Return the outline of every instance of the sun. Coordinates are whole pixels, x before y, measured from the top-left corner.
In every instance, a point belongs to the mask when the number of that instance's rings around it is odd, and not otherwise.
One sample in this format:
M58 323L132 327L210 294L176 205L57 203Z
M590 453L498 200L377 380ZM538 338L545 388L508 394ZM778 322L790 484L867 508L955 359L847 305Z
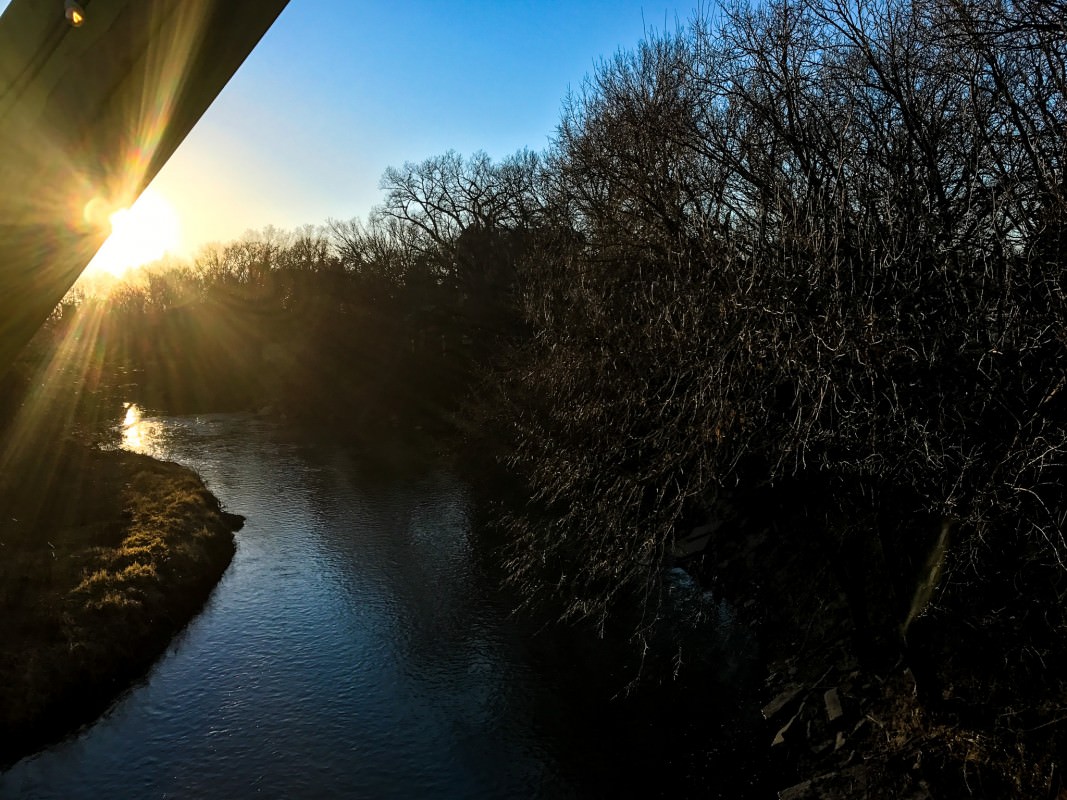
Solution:
M151 189L146 189L130 208L117 210L110 216L111 234L86 268L86 272L106 272L119 277L130 269L159 259L178 248L180 240L180 226L177 213L164 197Z

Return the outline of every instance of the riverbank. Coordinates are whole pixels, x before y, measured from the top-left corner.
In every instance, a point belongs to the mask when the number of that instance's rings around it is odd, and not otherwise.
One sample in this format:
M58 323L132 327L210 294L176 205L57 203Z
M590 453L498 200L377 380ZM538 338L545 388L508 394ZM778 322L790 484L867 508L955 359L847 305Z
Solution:
M68 441L21 463L6 465L0 475L0 640L0 766L7 765L97 716L164 651L173 637L202 606L235 553L233 535L242 518L224 513L197 475L184 467L120 450L103 451Z
M937 696L924 695L905 657L874 666L858 658L854 629L844 594L825 555L814 541L808 549L780 547L781 540L793 533L787 515L775 524L739 513L723 523L742 527L747 535L715 537L708 552L689 566L703 581L733 600L758 638L766 663L763 715L768 762L774 765L779 800L937 800L961 797L1067 800L1063 774L1067 740L1067 693L1060 671L1050 662L1049 669L1024 681L1007 668L1013 643L1003 630L979 627L974 609L954 608L951 591L942 596L939 616L924 618L923 643L938 671ZM980 636L980 647L966 647L963 640Z

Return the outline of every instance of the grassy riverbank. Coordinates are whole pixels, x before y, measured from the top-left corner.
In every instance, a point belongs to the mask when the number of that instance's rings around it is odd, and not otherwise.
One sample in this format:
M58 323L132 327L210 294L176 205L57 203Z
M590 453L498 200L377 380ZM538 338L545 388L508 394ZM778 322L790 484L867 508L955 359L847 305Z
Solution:
M184 467L123 451L102 451L68 441L39 457L0 469L0 642L0 766L14 760L96 716L164 651L171 639L202 606L235 552L232 532L241 518L223 513L198 476Z

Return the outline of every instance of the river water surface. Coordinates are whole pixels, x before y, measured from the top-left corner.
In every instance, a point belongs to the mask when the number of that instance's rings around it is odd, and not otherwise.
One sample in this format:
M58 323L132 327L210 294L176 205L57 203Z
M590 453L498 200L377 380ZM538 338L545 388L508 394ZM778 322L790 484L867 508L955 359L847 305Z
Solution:
M582 637L532 626L512 615L470 537L467 488L452 472L432 462L362 455L334 444L302 440L252 416L150 417L131 407L123 425L123 446L194 467L228 510L247 516L233 562L205 607L146 676L91 727L0 774L0 796L26 798L467 798L687 796L761 797L752 757L751 646L734 624L727 607L698 592L686 599L701 646L699 678L618 698L629 668L619 667L606 646L587 648ZM674 579L679 597L691 592L682 574Z

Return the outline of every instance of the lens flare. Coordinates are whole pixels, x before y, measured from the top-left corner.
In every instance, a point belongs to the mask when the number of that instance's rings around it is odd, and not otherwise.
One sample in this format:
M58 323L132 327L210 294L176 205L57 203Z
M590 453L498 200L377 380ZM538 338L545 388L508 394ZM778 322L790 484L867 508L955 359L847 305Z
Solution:
M130 269L159 259L178 248L180 240L180 224L176 213L168 201L150 188L128 209L120 209L110 215L111 234L87 268L87 272L107 272L119 277Z

